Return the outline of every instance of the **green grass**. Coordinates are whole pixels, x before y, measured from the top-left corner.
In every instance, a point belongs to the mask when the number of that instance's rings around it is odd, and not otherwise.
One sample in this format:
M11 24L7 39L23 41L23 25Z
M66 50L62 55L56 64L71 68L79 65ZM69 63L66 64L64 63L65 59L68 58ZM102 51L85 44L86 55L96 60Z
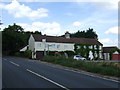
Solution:
M87 62L79 60L79 61L74 60L71 58L66 59L64 56L59 57L51 56L47 56L45 57L41 60L48 62L61 65L65 66L79 69L84 70L86 71L100 74L105 75L113 76L120 77L120 64L118 63L114 63L110 62L112 63L108 62L109 63L105 62Z

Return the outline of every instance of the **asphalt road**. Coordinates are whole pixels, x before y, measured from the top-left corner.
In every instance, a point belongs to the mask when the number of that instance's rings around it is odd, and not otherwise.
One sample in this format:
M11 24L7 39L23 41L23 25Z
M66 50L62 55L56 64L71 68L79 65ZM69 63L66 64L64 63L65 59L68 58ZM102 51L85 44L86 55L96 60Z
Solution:
M63 69L58 67L54 67L50 65L43 63L42 63L38 61L27 59L15 57L4 56L2 60L2 87L5 88L62 88L66 89L73 88L118 88L118 87L120 83L116 81L113 81L105 79L94 77L80 73L74 72L70 70Z

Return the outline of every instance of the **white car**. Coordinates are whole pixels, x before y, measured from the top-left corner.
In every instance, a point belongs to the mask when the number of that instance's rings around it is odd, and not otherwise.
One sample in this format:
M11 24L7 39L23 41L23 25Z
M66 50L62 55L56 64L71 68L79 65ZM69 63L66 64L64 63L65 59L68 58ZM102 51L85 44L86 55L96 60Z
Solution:
M79 55L75 55L73 58L73 59L80 60L85 60L87 59Z

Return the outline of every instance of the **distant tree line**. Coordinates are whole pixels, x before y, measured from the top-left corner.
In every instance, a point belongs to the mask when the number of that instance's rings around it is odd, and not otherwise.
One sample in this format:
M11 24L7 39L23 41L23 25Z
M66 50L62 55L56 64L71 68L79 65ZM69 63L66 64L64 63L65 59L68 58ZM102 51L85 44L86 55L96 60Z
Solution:
M89 38L98 39L98 36L95 31L94 32L92 28L89 28L89 29L85 31L86 30L81 31L79 29L78 31L74 33L70 33L70 37L85 38ZM64 36L66 35L62 35L62 37Z

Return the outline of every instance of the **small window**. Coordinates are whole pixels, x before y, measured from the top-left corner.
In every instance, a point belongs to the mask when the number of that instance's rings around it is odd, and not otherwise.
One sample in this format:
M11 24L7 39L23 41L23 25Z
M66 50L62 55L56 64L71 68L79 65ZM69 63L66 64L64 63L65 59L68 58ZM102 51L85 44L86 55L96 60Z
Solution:
M39 43L38 42L37 47L41 47L41 43Z
M82 46L77 46L77 49L80 49L81 47Z
M64 44L64 48L67 48L69 46L65 45Z
M60 45L57 45L57 48L60 48Z

